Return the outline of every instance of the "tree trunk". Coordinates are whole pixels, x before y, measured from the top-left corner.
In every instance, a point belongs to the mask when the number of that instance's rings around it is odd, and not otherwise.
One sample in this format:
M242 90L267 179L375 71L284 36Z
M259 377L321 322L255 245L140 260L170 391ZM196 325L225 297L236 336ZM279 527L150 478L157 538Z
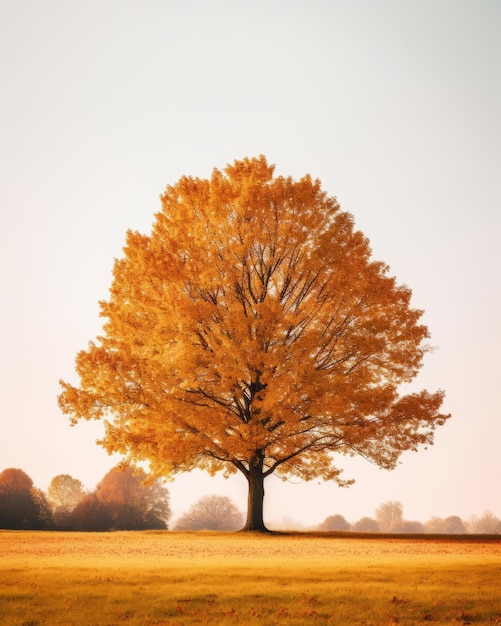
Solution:
M257 454L252 461L249 468L249 472L247 476L248 484L248 496L247 519L243 531L269 532L264 524L263 515L264 487L263 462L263 454Z

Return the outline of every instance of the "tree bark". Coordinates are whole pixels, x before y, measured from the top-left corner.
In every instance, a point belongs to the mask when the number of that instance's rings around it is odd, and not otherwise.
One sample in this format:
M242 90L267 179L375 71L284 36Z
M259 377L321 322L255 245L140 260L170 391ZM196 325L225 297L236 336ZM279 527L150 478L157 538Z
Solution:
M264 490L263 459L262 453L257 453L250 463L249 471L247 476L248 484L248 496L247 519L243 531L269 532L264 523L263 516Z

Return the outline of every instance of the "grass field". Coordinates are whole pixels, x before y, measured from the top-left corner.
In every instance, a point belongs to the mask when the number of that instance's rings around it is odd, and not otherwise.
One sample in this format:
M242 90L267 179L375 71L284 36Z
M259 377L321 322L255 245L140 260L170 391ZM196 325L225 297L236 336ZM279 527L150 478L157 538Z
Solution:
M501 624L501 538L421 538L312 535L189 534L165 532L97 533L59 533L0 531L0 624L11 626L68 625L82 626L123 624L129 626L205 625L356 624Z

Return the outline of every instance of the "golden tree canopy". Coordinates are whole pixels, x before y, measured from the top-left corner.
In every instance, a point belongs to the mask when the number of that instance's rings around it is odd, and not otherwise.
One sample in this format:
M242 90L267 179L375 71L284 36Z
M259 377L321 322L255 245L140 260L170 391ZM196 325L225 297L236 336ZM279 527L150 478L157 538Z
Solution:
M108 451L126 454L130 460L147 460L157 476L198 468L259 475L263 478L271 473L340 480L335 454L359 454L385 468L393 468L401 452L432 442L433 429L449 416L439 413L443 392L399 395L399 386L415 377L423 359L428 329L419 322L422 312L410 307L411 290L397 284L384 263L372 260L368 239L354 228L353 218L308 175L299 180L274 176L274 168L263 157L238 161L221 171L215 169L209 180L185 177L166 190L150 236L128 231L123 258L116 260L109 300L101 303L101 315L106 319L101 336L76 358L80 387L62 382L61 408L74 419L105 419L106 431L102 444Z

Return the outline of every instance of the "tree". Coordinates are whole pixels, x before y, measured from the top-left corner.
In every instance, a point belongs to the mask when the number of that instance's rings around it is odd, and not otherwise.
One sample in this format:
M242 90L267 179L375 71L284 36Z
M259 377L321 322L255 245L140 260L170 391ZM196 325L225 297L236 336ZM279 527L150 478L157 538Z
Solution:
M168 490L157 480L151 481L148 485L148 477L144 471L135 467L118 466L111 469L103 478L93 493L87 495L78 503L70 517L71 526L76 530L102 531L107 530L127 530L168 529L168 520L171 515Z
M54 477L49 485L47 492L47 496L49 501L54 508L63 508L67 510L73 510L78 503L83 497L85 493L83 486L80 480L74 478L66 474L62 474Z
M411 534L421 534L425 531L422 523L418 521L402 520L401 524L395 527L392 532Z
M434 429L450 416L440 413L443 391L399 394L399 387L415 378L427 348L423 343L430 333L419 321L423 312L410 307L411 290L390 277L388 265L372 260L368 239L354 228L353 218L321 190L320 181L274 177L274 169L263 157L235 162L206 180L184 177L166 190L150 236L128 231L123 258L116 260L109 301L99 303L105 322L102 334L75 358L80 386L61 381L60 407L75 423L80 418L105 420L106 432L101 444L110 452L125 454L128 461L149 461L151 472L160 477L201 467L211 473L240 471L248 481L247 530L266 530L263 521L264 479L274 473L308 480L318 476L345 486L335 455L361 455L383 468L392 469L403 451L432 444Z
M403 523L403 507L401 503L397 501L390 501L383 503L377 508L375 513L377 522L381 532L389 533L398 532Z
M143 470L135 467L123 467L119 466L112 469L106 474L97 487L96 492L97 499L110 513L113 521L111 529L116 530L166 529L170 513L169 496L168 491L158 480L146 485L148 476Z
M347 521L342 515L336 514L327 517L318 527L318 531L349 531L351 527Z
M240 530L244 523L243 515L229 497L212 494L201 498L190 508L188 512L181 516L175 525L174 530L202 530L231 531Z
M376 533L379 532L379 526L376 520L372 518L368 517L364 517L359 520L353 525L353 530L359 532L372 532Z
M467 531L464 523L459 516L448 516L447 518L433 517L429 520L428 520L424 526L424 532L432 534L465 534Z
M80 531L88 531L101 532L108 531L114 528L113 512L110 505L99 500L95 492L86 495L77 505L69 516L69 525L73 530Z
M468 531L475 534L501 534L501 520L490 511L485 511L482 516L478 517L476 516L472 516L468 523Z
M54 521L57 527L62 528L68 526L70 514L84 497L86 495L81 481L74 478L66 474L62 474L54 477L49 485L47 492L47 497L51 507Z
M22 470L15 468L8 468L0 473L0 528L11 529L24 529L40 530L50 528L52 524L50 509L43 493L33 485L32 479Z

